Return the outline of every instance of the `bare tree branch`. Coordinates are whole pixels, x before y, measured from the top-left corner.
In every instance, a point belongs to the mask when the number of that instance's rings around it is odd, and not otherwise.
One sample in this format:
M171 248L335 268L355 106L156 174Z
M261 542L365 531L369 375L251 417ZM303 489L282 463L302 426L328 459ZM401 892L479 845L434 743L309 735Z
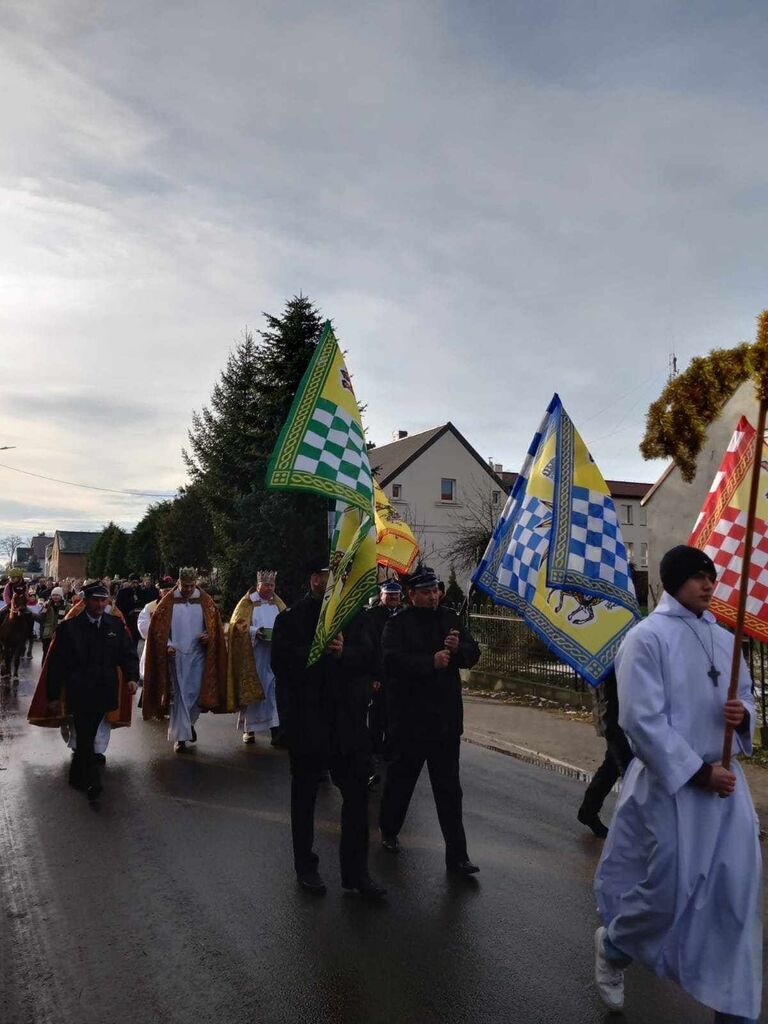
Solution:
M455 511L452 516L454 536L451 542L447 544L442 552L443 556L463 570L471 570L478 564L489 542L499 516L504 505L494 501L494 489L484 489L478 486L466 500L461 511Z

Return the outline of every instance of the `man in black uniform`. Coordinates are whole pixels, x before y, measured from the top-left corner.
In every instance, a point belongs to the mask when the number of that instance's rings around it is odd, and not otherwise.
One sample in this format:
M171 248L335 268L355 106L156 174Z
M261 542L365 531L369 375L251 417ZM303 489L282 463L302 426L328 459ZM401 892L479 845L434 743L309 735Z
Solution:
M115 601L115 605L122 614L135 645L141 637L138 631L138 616L144 606L139 597L139 591L140 581L138 575L131 575L127 584L119 589Z
M368 724L373 757L379 765L385 759L387 751L386 739L387 735L385 686L384 681L382 641L384 628L387 622L402 610L402 587L397 580L389 579L382 582L379 587L380 602L367 612L367 621L370 627L375 648L371 701L368 714ZM374 770L368 785L374 785L380 781L378 775Z
M398 834L403 824L416 782L426 760L440 825L446 843L446 863L448 870L465 875L475 874L480 869L469 860L462 818L462 793L459 777L460 738L463 731L463 710L459 669L472 667L481 654L476 642L462 626L455 612L439 605L438 579L432 569L420 566L407 583L411 605L386 624L383 636L383 664L386 677L389 737L394 749L394 759L389 767L380 809L381 844L392 853L399 850Z
M598 734L606 740L606 754L603 762L597 770L587 788L577 814L577 819L601 839L608 835L608 829L599 817L599 813L607 796L620 776L623 776L633 757L633 753L625 734L619 724L619 707L616 675L613 668L603 682L591 692L595 703L595 723Z
M118 706L118 667L122 669L131 694L136 692L138 675L138 657L121 620L104 612L109 595L102 583L96 583L84 588L85 612L58 625L47 665L47 696L50 704L55 705L64 691L67 709L73 718L77 737L77 746L70 769L69 782L73 787L85 790L89 800L95 801L102 792L94 750L95 736L103 716Z
M327 652L311 666L307 667L308 654L314 637L328 578L327 560L316 559L307 565L311 591L291 608L278 615L273 629L271 663L276 679L276 696L282 732L289 750L291 777L291 818L295 869L300 886L313 893L322 895L327 890L317 870L319 859L313 850L315 803L320 775L327 769L342 795L340 854L342 886L372 899L381 899L387 893L371 879L368 869L367 768L370 746L365 719L370 695L373 644L362 613L328 645Z

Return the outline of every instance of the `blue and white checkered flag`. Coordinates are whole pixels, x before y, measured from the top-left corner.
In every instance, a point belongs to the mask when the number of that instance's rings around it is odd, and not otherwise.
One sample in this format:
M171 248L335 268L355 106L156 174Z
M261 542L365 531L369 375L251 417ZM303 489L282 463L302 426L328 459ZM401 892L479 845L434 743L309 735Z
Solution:
M494 601L515 609L546 644L595 686L610 669L622 637L639 616L629 564L612 497L603 478L556 394L528 451L527 456L484 555L472 578L473 584L490 595Z

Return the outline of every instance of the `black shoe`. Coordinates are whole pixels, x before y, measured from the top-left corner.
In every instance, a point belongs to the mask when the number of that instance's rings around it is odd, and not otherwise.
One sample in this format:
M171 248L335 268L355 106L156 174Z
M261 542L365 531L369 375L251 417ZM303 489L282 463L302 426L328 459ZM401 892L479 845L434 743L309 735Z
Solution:
M577 817L579 821L591 830L596 837L601 838L606 838L608 834L608 829L602 822L597 813L589 814L582 804L577 813Z
M379 773L375 772L369 776L368 781L368 789L371 790L378 786L381 781L381 777Z
M299 884L302 888L315 895L324 895L327 891L326 886L316 868L309 871L297 874L297 879Z
M192 737L191 741L189 742L193 742L193 743L197 741L197 736L196 731L194 727L191 727Z
M276 748L285 748L287 745L283 737L279 726L277 727L270 727L270 737L271 735L270 744Z
M86 790L86 795L90 803L93 803L97 801L102 791L102 786L98 783L91 783Z
M106 765L106 756L102 753L94 753L93 758L94 763L102 766Z
M397 836L388 836L382 835L381 844L383 848L391 853L400 853L400 845Z
M373 901L381 901L385 899L387 894L387 889L379 885L369 876L365 876L355 884L343 884L343 888L349 891L355 892L365 899Z
M447 870L452 873L464 876L470 876L479 872L480 868L468 859L452 863L447 865Z

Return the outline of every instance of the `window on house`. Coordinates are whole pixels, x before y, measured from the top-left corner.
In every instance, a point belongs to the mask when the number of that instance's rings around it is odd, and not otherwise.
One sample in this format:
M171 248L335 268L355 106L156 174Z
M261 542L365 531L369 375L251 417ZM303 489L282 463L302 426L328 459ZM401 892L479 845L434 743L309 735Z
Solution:
M627 559L629 563L634 563L634 543L628 542L627 544L626 542Z
M647 510L644 506L640 506L639 511L639 525L643 526L647 526Z
M631 504L622 504L620 507L620 519L621 525L633 525L633 508Z
M641 567L646 568L648 567L648 543L642 541L641 546Z
M455 501L456 482L455 479L445 478L441 478L441 501L446 501L450 502Z
M393 499L400 499L402 495L402 485L398 484L393 484L392 489L392 495Z
M500 492L496 491L492 491L492 505L499 505L500 496Z

